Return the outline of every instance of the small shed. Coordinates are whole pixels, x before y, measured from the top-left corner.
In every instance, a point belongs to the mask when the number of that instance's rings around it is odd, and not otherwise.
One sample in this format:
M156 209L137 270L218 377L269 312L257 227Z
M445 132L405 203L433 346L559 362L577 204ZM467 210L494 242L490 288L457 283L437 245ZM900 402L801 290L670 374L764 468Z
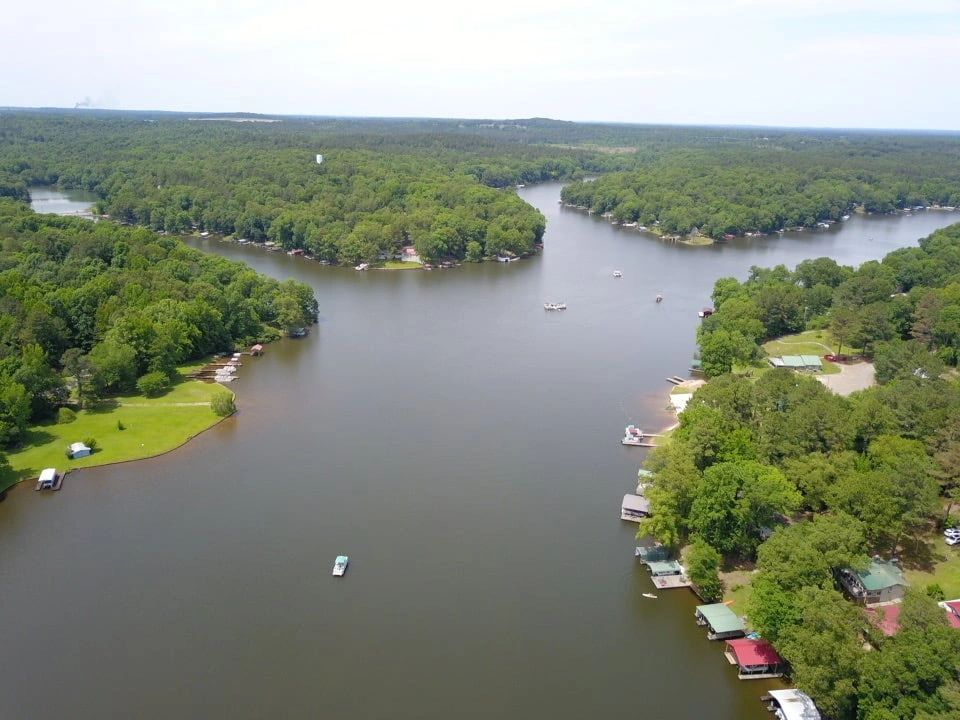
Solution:
M788 664L766 640L758 639L739 638L725 641L728 648L725 655L730 663L737 666L739 679L768 679L782 676Z
M626 494L623 499L621 511L621 519L634 522L639 522L645 517L650 516L650 502L644 497L631 494Z
M684 568L675 560L660 560L656 561L650 561L646 563L651 572L651 576L656 577L676 575L682 575Z
M75 442L70 445L68 454L69 454L70 459L77 459L91 455L92 450L82 442Z
M708 630L708 639L713 640L742 637L745 633L745 625L742 619L733 612L725 603L698 606L695 611L697 625L706 626Z
M250 351L252 356L257 356L262 355L264 350L263 345L258 343L252 346Z
M810 697L798 689L785 689L781 690L772 690L768 693L770 701L770 710L774 712L778 720L821 720L821 716L814 703Z
M886 561L874 558L866 569L862 571L858 571L847 568L839 571L838 576L841 584L851 598L866 605L889 602L900 600L904 597L907 586L907 582L901 568L894 561Z

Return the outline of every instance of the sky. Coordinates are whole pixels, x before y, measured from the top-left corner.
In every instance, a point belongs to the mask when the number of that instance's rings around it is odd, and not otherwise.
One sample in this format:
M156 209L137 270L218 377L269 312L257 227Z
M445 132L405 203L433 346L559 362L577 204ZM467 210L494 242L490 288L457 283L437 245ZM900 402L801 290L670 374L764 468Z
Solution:
M73 107L79 103L101 108L354 116L493 118L547 117L570 120L657 123L936 129L960 130L960 0L472 0L313 0L45 0L11 3L3 8L0 35L6 63L0 78L0 106Z

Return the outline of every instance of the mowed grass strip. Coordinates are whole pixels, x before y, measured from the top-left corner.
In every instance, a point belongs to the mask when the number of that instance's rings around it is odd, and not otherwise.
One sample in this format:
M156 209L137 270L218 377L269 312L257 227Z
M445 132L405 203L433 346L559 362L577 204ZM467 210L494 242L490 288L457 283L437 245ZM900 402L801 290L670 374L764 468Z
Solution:
M79 411L74 422L59 425L53 421L30 427L21 449L6 452L10 469L0 472L0 491L20 481L37 477L42 469L49 467L65 470L88 467L155 456L180 446L192 437L220 421L208 404L217 393L230 394L223 386L184 379L165 394L157 398L134 395L108 399L96 407ZM90 456L74 460L67 459L65 452L68 445L93 437L97 443L96 451ZM201 405L180 405L176 403L206 403Z

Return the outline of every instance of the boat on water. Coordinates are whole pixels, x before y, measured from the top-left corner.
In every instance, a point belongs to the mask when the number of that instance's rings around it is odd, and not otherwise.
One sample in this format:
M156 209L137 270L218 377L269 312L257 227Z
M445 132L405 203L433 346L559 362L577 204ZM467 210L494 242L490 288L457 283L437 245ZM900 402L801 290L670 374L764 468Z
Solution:
M655 300L656 303L661 303L663 299L663 297L661 294L657 294Z
M544 310L550 311L565 310L567 307L565 303L544 303Z
M714 313L714 309L709 307L705 307L700 311L698 311L698 317L702 319L710 316Z
M333 567L332 574L334 576L343 576L347 568L349 561L348 556L337 556Z
M358 271L365 271L369 269L369 263L363 262L356 266L355 267L354 269Z
M642 593L642 597L653 599L657 599L657 595L650 593Z
M622 444L627 445L643 445L645 437L643 431L639 428L633 425L628 425L625 429L624 436L622 440Z
M614 270L612 274L614 278L621 278L623 275L622 271L616 270Z

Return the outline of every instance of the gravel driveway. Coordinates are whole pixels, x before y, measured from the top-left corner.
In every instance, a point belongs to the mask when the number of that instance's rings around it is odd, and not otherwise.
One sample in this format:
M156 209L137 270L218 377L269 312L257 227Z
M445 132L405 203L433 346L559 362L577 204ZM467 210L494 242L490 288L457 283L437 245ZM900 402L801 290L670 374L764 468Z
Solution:
M868 388L875 384L874 369L873 363L862 362L850 365L838 365L842 371L837 374L817 376L817 379L832 391L842 396L848 396L854 392Z

